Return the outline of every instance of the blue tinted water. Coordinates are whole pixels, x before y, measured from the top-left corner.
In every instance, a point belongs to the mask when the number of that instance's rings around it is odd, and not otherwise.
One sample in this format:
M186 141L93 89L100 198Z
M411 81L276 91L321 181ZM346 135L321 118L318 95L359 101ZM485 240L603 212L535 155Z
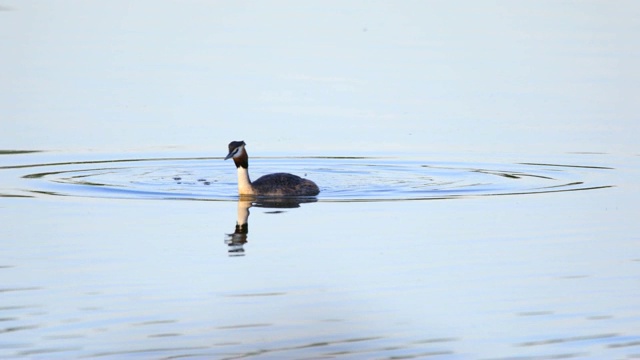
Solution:
M571 357L588 358L635 356L640 333L636 327L638 259L634 213L628 198L637 197L632 171L623 165L635 160L605 155L566 155L543 163L433 161L404 158L255 158L252 173L276 167L312 177L323 191L316 201L270 202L262 200L239 201L235 194L235 167L219 158L152 156L96 156L93 161L80 154L3 154L7 164L0 171L3 185L0 211L6 224L1 233L7 244L0 263L1 331L2 357L53 358L86 357L113 358L327 358L419 358L430 356L449 358Z
M640 356L640 267L638 205L640 102L638 4L629 1L503 2L494 7L480 2L373 1L181 2L154 1L56 2L4 0L0 7L0 323L0 358L126 358L387 359L410 358L477 359L636 358ZM254 176L285 170L315 180L323 190L318 198L290 201L236 198L234 165L221 160L231 140L246 140Z
M256 178L274 169L283 169L312 179L322 185L319 201L367 201L435 199L468 196L481 196L540 193L598 189L613 186L602 179L614 168L578 163L572 164L518 163L513 164L448 162L397 158L348 157L297 157L293 158L258 158L252 161L251 172L256 174ZM53 195L145 199L172 199L233 200L237 198L237 183L234 165L219 158L206 157L192 158L128 158L121 156L110 160L77 161L8 166L5 170L14 170L15 176L28 180L9 193L27 196L37 193L49 193Z

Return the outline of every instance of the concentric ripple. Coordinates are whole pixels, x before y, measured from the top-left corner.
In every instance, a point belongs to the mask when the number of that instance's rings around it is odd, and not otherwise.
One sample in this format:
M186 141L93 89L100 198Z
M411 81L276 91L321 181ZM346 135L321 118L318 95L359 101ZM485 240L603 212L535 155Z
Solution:
M304 158L252 158L250 172L253 178L275 171L286 171L314 180L322 189L317 201L375 201L435 199L503 195L516 195L597 189L611 186L591 180L594 173L612 170L603 167L551 164L520 163L516 164L489 164L450 162L433 162L395 158L374 158L308 157ZM50 195L80 197L152 199L214 200L221 201L237 199L236 172L233 163L217 158L159 158L47 163L34 165L6 166L1 170L16 169L20 180L18 188L3 196L35 196Z

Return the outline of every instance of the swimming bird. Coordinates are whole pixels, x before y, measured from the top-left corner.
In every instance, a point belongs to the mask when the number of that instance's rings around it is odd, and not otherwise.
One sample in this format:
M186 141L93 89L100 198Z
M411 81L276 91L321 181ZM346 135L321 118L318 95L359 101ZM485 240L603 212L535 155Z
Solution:
M245 148L246 144L244 141L232 141L228 146L229 152L224 160L232 158L237 168L238 180L238 195L272 196L316 196L320 191L317 185L312 181L287 173L277 173L265 175L252 182L249 177L248 170L248 156Z

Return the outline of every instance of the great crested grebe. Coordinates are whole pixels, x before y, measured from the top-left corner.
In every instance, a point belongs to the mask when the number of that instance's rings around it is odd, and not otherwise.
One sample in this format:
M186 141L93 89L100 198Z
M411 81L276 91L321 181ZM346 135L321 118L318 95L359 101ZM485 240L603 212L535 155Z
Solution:
M320 191L317 185L311 181L292 174L284 173L277 173L265 175L252 182L249 177L248 170L248 156L245 147L245 141L232 141L228 146L229 152L224 160L232 158L237 168L238 178L238 189L239 195L274 196L316 196Z

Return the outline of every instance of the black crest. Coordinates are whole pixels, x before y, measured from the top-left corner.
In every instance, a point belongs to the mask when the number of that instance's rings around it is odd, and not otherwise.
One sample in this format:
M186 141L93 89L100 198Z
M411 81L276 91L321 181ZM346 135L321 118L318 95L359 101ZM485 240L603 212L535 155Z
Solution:
M237 148L243 145L246 145L244 141L233 141L229 143L228 148L228 149L230 153Z

